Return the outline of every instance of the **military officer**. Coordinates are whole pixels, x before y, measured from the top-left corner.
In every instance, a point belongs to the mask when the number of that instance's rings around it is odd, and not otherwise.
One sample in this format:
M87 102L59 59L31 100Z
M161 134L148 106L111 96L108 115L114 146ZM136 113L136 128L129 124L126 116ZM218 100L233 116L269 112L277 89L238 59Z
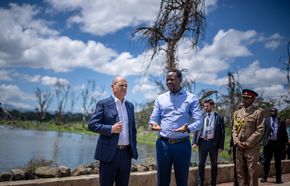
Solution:
M255 91L247 89L243 89L242 92L243 103L244 107L234 113L234 125L232 133L233 135L233 142L236 148L236 165L238 180L239 185L244 186L258 186L258 178L256 174L257 170L257 164L259 157L259 152L260 142L262 137L264 133L264 112L262 108L257 109L253 106L253 102L258 95Z

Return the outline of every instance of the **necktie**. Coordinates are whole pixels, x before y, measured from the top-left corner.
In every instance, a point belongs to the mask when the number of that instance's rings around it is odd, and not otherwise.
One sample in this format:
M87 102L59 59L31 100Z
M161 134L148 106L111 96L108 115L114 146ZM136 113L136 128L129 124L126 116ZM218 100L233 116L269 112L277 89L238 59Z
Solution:
M205 119L206 121L206 127L210 126L209 125L209 116L207 115Z
M269 137L272 137L274 133L275 127L275 123L273 117L271 120L271 136Z
M204 136L206 140L208 136L208 132L209 128L208 130L209 124L209 115L210 117L209 113L207 113L205 119L205 123L206 127L205 132L205 136Z

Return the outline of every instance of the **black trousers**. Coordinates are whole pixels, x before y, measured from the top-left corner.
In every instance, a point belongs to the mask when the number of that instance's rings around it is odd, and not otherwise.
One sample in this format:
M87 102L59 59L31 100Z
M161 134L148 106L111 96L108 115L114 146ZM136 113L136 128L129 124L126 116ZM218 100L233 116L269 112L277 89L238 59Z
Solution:
M288 143L287 146L286 155L287 153L287 159L290 159L290 143Z
M234 146L232 146L232 156L234 164L234 186L238 186L237 169L236 171L236 147Z
M200 185L204 185L204 180L205 180L204 176L205 172L205 165L207 157L208 153L210 158L211 164L211 185L214 186L216 185L217 177L217 166L218 152L218 148L214 146L214 141L212 140L205 140L201 138L200 139L198 143L199 147L199 166L198 164L199 172L199 183Z
M273 141L274 140L270 140L266 146L264 146L264 159L265 157L264 164L264 178L267 178L269 174L270 164L271 161L272 159L274 153L275 167L276 177L276 181L281 181L281 161L282 151L282 147L277 140Z

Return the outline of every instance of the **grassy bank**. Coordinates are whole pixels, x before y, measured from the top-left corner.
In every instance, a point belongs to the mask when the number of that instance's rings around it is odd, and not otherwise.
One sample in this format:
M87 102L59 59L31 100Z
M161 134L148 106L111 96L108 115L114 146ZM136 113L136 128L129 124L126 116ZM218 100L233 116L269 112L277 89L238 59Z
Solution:
M0 125L13 127L17 128L28 129L37 130L48 131L67 132L80 134L91 135L97 135L97 134L88 130L86 125L83 126L82 123L77 123L79 122L73 123L67 123L63 125L57 125L53 122L43 122L41 123L37 121L0 121ZM142 143L151 145L155 144L155 142L158 136L157 137L157 132L155 132L149 131L143 128L138 128L137 133L138 131L137 138L138 143Z

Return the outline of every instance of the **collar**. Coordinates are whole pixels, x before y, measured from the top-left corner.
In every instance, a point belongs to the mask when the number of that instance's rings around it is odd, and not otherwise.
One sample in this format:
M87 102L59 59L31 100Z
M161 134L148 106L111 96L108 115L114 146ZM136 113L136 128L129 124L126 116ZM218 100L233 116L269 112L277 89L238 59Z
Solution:
M115 103L121 103L119 104L125 103L126 99L125 101L125 97L123 101L123 102L118 99L113 93L112 96L113 98Z
M205 115L208 115L209 113L210 118L213 114L214 116L214 111L210 111L212 112L205 112Z
M174 94L170 91L169 90L170 95L171 95L175 96L184 94L186 92L182 89L184 88L181 88L180 91L175 94Z
M246 108L244 108L245 110L245 112L250 112L255 108L253 107L255 106L251 105Z

